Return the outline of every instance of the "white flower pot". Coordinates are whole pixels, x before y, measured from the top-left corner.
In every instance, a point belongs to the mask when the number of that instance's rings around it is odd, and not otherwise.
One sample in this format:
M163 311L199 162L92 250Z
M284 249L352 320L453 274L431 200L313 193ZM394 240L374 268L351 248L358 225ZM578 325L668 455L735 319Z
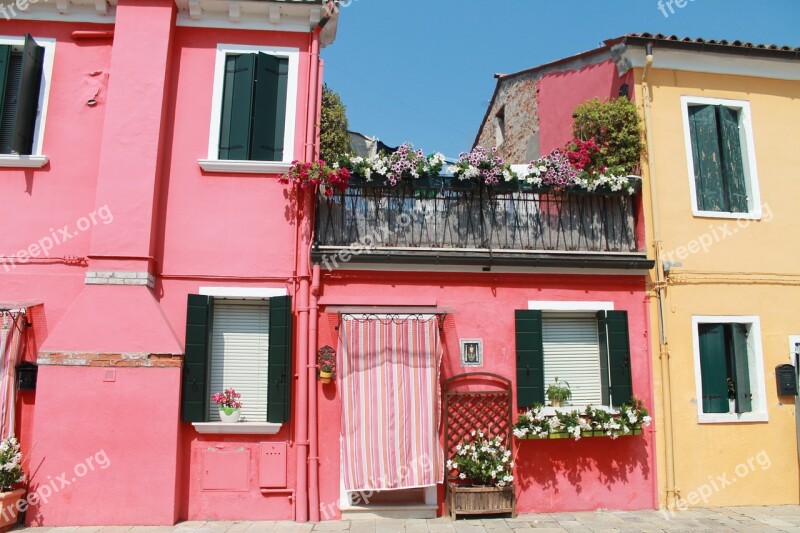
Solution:
M219 414L221 422L228 423L235 423L239 422L240 416L240 409L233 410L228 416L224 410L220 409Z
M729 413L736 413L736 404L735 399L729 399Z

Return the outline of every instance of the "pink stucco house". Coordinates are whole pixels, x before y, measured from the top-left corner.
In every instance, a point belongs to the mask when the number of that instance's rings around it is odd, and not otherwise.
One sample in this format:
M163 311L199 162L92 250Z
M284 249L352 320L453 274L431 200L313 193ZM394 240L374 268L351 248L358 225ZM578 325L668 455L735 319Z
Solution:
M316 160L322 69L318 50L334 40L338 14L320 1L57 0L10 12L0 42L3 119L0 123L0 222L8 229L0 239L0 304L4 328L4 381L3 431L20 436L31 474L29 525L172 524L180 520L239 519L321 520L349 515L428 516L444 513L442 478L442 383L464 372L489 372L508 381L515 411L543 398L545 384L570 370L569 355L558 350L564 339L579 336L589 375L576 390L582 401L612 406L631 393L653 406L645 274L650 264L642 242L641 196L559 200L531 195L483 196L481 192L442 191L418 195L354 187L325 201L292 192L275 179L295 160ZM654 507L654 440L648 432L635 438L515 442L517 511ZM243 395L243 422L222 423L210 395L232 385ZM337 355L334 382L318 382L317 355L327 346ZM13 387L15 364L37 364L37 386ZM573 224L578 208L593 220L592 237ZM622 370L606 383L612 343Z
M306 488L305 471L295 466L309 454L289 403L296 404L291 388L292 296L309 283L303 275L303 245L309 239L286 206L283 187L275 179L295 159L312 159L316 144L322 67L318 51L334 40L338 14L317 1L209 2L202 0L68 0L30 3L26 10L9 10L0 41L4 91L0 162L0 190L6 207L0 214L4 227L15 228L0 239L0 294L6 325L24 309L19 358L38 364L37 389L19 392L16 404L17 432L30 459L31 489L42 497L27 512L28 523L52 525L103 524L171 524L187 518L307 519ZM214 423L218 413L208 408L208 391L233 375L244 377L245 417L253 422L243 434L228 435ZM215 321L213 361L185 339L186 323L213 311ZM221 331L244 340L243 357L265 358L268 332L270 363L246 368L221 358L226 348ZM270 323L265 333L252 334L252 326ZM267 373L277 384L266 388ZM205 328L195 321L188 331Z

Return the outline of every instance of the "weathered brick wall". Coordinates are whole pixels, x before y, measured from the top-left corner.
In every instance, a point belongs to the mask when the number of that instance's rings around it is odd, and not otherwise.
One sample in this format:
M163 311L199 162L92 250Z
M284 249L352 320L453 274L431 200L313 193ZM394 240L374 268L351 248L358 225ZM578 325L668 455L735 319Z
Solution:
M498 113L502 112L504 116L504 140L498 147L498 153L508 161L515 164L528 162L538 156L538 131L539 127L537 113L537 73L527 73L504 80L500 80L496 99L489 113L485 124L478 137L478 144L485 147L489 148L497 145Z

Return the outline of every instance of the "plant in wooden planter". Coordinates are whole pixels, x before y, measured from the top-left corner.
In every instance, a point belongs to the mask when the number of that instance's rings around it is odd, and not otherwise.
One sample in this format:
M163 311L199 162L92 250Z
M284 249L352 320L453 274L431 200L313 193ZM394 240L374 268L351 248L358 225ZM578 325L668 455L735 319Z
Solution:
M498 437L490 437L483 432L472 430L473 439L464 441L456 446L456 453L447 463L448 469L456 469L459 473L459 479L470 482L474 485L483 485L503 487L513 482L511 452L502 445L502 440Z

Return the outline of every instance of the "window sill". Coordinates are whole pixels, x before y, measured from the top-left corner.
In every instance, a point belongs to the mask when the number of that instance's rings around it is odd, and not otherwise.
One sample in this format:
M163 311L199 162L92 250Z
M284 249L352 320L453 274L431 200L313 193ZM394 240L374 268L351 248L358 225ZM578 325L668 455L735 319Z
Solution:
M762 216L760 211L745 213L719 212L713 211L700 211L693 209L693 216L697 218L713 218L720 219L743 220L761 220Z
M283 424L256 422L242 422L234 423L208 422L206 423L191 423L197 432L203 434L247 434L270 435L278 434Z
M565 405L560 407L546 406L542 408L542 416L555 416L557 412L564 413L569 413L575 411L584 412L587 406L585 405ZM611 408L607 406L592 406L597 410L601 410L606 411L612 414L618 414L619 410L615 408Z
M291 164L283 162L253 161L227 160L219 160L201 159L197 162L203 170L207 172L224 173L242 173L265 174L284 174L291 168Z
M769 422L768 413L756 412L752 412L748 413L743 413L739 414L735 413L702 413L698 414L698 423L703 424L732 423L742 423L765 422Z
M41 168L48 163L48 157L43 155L22 155L0 154L0 167L15 168Z

